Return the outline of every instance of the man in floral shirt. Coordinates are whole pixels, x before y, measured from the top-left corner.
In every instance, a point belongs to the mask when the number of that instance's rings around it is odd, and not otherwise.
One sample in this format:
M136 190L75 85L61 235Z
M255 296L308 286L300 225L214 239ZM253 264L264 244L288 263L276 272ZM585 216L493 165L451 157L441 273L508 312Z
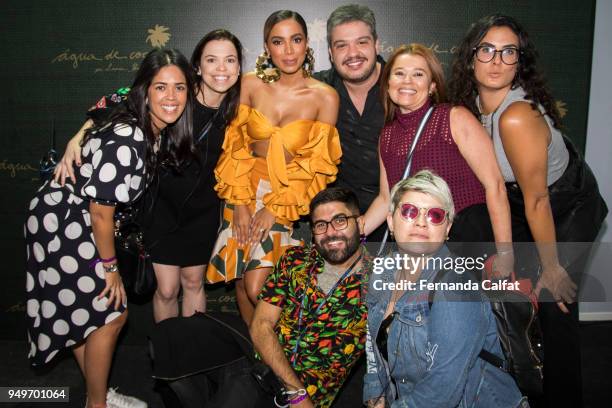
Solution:
M354 364L364 351L367 314L365 302L365 291L372 261L360 244L360 234L364 230L356 195L348 189L330 188L316 195L310 203L311 226L315 244L307 247L294 247L287 250L267 280L261 294L250 329L254 345L263 360L285 384L288 391L296 391L291 407L329 407Z

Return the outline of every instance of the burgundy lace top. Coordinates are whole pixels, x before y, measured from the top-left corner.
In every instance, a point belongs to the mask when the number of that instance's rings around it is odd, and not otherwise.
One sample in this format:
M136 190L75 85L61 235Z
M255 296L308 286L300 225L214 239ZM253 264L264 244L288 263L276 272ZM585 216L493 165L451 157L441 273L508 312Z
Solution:
M413 156L410 175L414 174L420 170L427 169L431 170L443 178L448 183L453 199L456 213L472 205L485 202L485 193L483 187L461 154L452 137L450 126L450 111L452 107L448 104L438 104L430 117L417 145ZM385 169L390 190L401 179L406 166L407 156L421 120L431 105L429 100L424 106L415 111L404 114L397 111L394 121L383 128L380 139L380 153Z

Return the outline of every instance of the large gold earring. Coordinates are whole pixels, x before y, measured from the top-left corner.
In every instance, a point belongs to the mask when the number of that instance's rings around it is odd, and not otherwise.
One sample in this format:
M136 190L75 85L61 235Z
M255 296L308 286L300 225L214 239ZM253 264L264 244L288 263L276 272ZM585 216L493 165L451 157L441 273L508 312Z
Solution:
M306 56L302 67L303 75L306 79L307 78L311 76L314 69L315 57L314 59L313 49L309 46L306 53Z
M265 51L257 57L255 67L255 72L257 77L261 79L265 83L271 83L277 81L280 77L281 74L279 69L273 66L268 55L267 51ZM264 70L268 68L274 68L274 73L270 75L266 74Z

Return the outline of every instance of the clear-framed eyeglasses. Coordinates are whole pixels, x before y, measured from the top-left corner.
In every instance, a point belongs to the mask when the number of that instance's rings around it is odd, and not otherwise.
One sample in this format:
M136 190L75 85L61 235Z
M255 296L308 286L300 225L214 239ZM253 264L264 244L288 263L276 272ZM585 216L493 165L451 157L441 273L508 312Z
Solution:
M475 55L478 60L483 63L487 63L495 59L497 53L500 53L501 60L504 64L509 65L514 65L518 63L520 54L523 53L516 47L506 47L498 51L494 46L488 45L481 45L473 49Z
M325 221L321 220L315 222L311 224L313 235L320 235L326 233L330 224L331 224L335 231L340 231L346 229L351 218L358 218L358 215L351 215L349 216L341 214L334 217L329 221Z

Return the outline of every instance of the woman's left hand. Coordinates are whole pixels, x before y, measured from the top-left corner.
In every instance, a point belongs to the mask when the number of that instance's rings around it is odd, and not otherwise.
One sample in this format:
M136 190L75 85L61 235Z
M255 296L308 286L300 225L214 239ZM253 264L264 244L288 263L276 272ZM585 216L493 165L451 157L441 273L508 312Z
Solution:
M114 309L118 311L119 305L127 305L127 297L123 283L120 275L118 271L116 272L111 272L109 273L105 272L106 286L103 291L99 294L97 299L99 300L103 298L108 294L108 300L105 306L109 307L114 301Z
M498 253L495 258L493 262L492 274L494 278L502 279L507 278L512 274L514 267L514 257L512 251L507 251L509 252Z
M551 267L544 267L541 275L534 290L537 296L543 288L547 289L552 295L561 311L567 314L569 311L565 305L565 303L572 304L575 300L577 288L576 285L569 276L566 270L561 265L557 264Z
M255 213L255 214L252 218L249 231L250 241L251 244L256 244L257 242L261 242L264 238L268 236L269 232L275 221L275 217L268 209L264 207Z

